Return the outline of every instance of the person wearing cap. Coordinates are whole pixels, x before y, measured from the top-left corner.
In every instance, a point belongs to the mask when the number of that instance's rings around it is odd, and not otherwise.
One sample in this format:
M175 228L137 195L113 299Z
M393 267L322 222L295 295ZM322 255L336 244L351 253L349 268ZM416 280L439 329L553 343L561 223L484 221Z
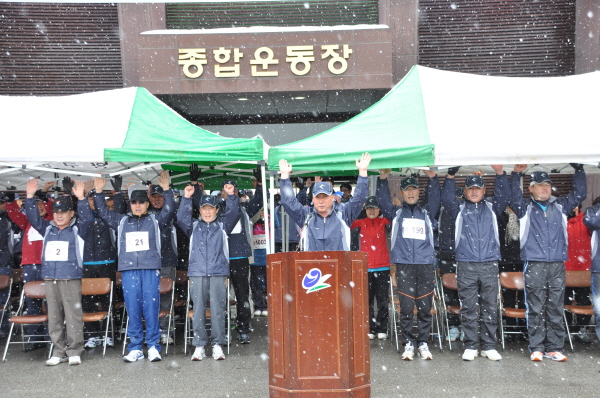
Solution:
M205 325L206 321L206 305L210 301L212 355L215 360L221 360L226 359L221 346L227 344L226 316L227 306L227 278L230 274L228 241L227 236L235 227L241 216L239 199L235 194L234 185L227 183L222 187L227 196L224 217L216 217L219 211L218 198L211 195L203 195L200 200L199 208L200 216L198 220L192 219L192 195L195 189L189 184L185 189L177 215L177 222L186 235L190 237L189 265L188 274L190 281L190 297L194 304L194 314L192 319L194 336L192 343L196 348L192 356L191 361L201 361L206 355L204 346L208 344L209 340Z
M351 194L352 190L352 186L348 183L344 183L340 184L340 191L342 194L341 202L344 203L348 202L352 196Z
M425 173L428 178L427 193L428 203L423 206L419 205L420 188L416 177L406 177L402 179L400 185L402 200L402 207L393 206L387 179L391 170L381 170L377 183L377 198L383 214L392 224L391 249L392 276L396 281L400 303L400 328L405 349L402 355L402 360L414 360L415 345L422 359L432 360L432 355L428 347L432 319L431 310L433 295L434 271L433 267L434 259L433 222L440 208L440 185L435 171L426 169ZM413 312L416 305L417 311L418 331L416 336L413 330Z
M368 177L367 172L371 159L370 154L364 153L360 160L356 160L356 166L359 172L355 194L348 203L338 204L334 199L332 183L321 181L313 184L312 208L303 206L294 195L292 184L289 178L293 167L284 159L279 160L279 166L281 174L280 185L281 203L292 220L298 225L302 225L304 230L302 237L302 250L307 251L315 251L350 250L350 226L361 212L368 193Z
M14 263L13 250L13 244L14 234L13 225L6 212L6 203L9 198L5 193L0 193L0 275L6 275L11 277ZM8 331L10 313L7 305L7 309L0 310L0 317L2 317L2 322L0 325L0 338L5 337ZM0 290L0 307L5 304L9 293L9 286L4 289Z
M45 288L48 317L48 328L51 340L54 346L52 357L46 361L46 365L53 366L68 360L69 365L79 365L84 347L83 318L81 299L83 264L82 252L84 248L84 239L91 231L93 223L93 216L84 194L84 185L82 181L77 181L72 189L72 193L78 198L76 219L71 195L57 198L53 203L53 221L48 221L41 217L34 196L38 188L38 180L34 178L28 181L26 191L27 197L25 205L27 217L31 225L43 238L44 247L42 257L42 277L45 281Z
M497 343L496 334L498 323L498 262L501 257L497 217L502 214L508 204L510 193L507 175L503 172L503 165L491 165L495 172L494 197L485 198L486 187L483 177L477 174L467 176L464 191L464 200L456 197L455 193L456 189L455 176L460 167L449 168L442 191L442 205L455 220L456 272L458 291L461 306L461 320L464 337L463 342L465 350L461 358L465 361L473 361L479 353L477 348L481 348L481 356L497 362L502 358L495 348Z
M160 329L159 324L160 294L161 246L160 231L169 227L176 211L172 192L169 188L170 184L169 172L165 170L161 172L158 182L164 191L164 206L157 215L148 211L150 205L147 190L133 190L130 195L131 212L124 215L107 209L103 192L107 180L97 177L94 182L96 193L94 199L99 216L113 229L117 231L118 239L118 271L122 271L122 287L126 307L129 318L128 335L130 342L128 346L129 353L122 359L126 362L133 362L144 359L143 347L144 335L150 362L161 361ZM144 334L143 320L145 320L146 329Z
M263 206L261 176L256 172L253 184L256 190L254 197L248 201L236 203L241 214L239 220L228 236L230 268L230 277L235 291L237 316L236 321L237 339L240 344L250 344L249 334L251 330L250 322L252 315L250 303L250 286L249 282L250 272L250 266L249 257L253 255L251 246L252 232L250 218L257 214ZM225 200L228 196L225 186L232 185L238 195L237 181L231 179L227 179L222 181L222 199L218 216L220 218L226 215L228 202Z
M8 199L6 206L7 213L11 220L23 231L21 267L23 270L24 283L43 280L41 272L43 236L39 234L35 228L32 228L27 216L22 212L19 204L15 197L14 191L7 193ZM37 191L34 196L36 200L36 206L41 217L48 221L53 220L52 211L52 205L53 201L48 197L47 193L50 187L54 185L53 181L45 183L41 190ZM48 335L43 325L29 325L27 329L29 335L34 336L29 339L32 343L24 346L25 351L29 351L45 347L45 344L34 342L43 339L42 335ZM43 310L43 299L35 299L27 297L25 299L28 314L35 315L41 315Z
M390 258L387 243L387 232L391 223L385 218L381 217L379 205L375 196L368 197L364 206L367 218L354 220L350 229L358 228L360 235L360 251L368 253L368 277L369 299L369 339L377 338L383 340L387 339L387 335L389 295L390 263ZM375 318L375 301L377 310L377 318Z
M586 176L582 164L570 163L575 170L573 177L573 190L566 196L558 198L552 195L552 182L547 172L541 171L532 172L529 189L530 197L526 200L521 189L521 173L527 169L527 165L517 164L511 176L511 207L519 218L520 228L521 259L525 262L524 273L527 326L529 337L530 360L535 361L542 361L544 357L560 362L568 360L562 351L564 345L565 329L563 314L565 287L565 273L564 262L568 259L567 240L567 215L586 198L587 192Z

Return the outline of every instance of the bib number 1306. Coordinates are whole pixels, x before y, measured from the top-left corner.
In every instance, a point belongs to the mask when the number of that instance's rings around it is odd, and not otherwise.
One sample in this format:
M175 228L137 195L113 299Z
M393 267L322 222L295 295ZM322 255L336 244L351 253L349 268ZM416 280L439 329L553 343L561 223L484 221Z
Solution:
M141 231L139 232L130 232L126 233L126 251L129 252L142 251L149 250L148 233L147 231Z

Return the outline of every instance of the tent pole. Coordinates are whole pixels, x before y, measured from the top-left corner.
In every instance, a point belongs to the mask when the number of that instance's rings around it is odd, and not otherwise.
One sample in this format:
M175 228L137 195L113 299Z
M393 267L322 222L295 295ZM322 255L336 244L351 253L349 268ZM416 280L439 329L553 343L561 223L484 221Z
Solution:
M269 209L272 216L270 218L270 231L273 238L269 243L270 249L270 253L275 253L275 238L274 240L275 232L275 222L274 199L272 199L270 203ZM275 189L274 179L275 171L273 170L269 170L270 176L270 193L272 198L274 197L274 193Z
M268 210L268 203L267 198L268 198L265 171L265 161L258 161L261 169L261 182L263 189L262 188L263 202L263 209L265 217L264 218L265 220L269 220L274 217L269 217L270 212ZM267 244L266 250L267 254L271 254L272 252L270 241L272 236L271 232L267 226L265 229L265 236Z

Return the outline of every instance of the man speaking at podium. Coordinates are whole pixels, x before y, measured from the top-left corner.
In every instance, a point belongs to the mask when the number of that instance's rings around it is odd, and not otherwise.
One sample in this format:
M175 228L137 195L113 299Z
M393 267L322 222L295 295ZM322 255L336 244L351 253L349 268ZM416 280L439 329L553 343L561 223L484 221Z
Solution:
M303 227L301 242L301 248L305 251L350 251L350 225L359 216L368 194L368 179L367 170L371 160L370 153L364 153L360 160L356 160L356 166L359 172L356 188L353 197L346 203L337 203L334 197L333 186L328 182L317 182L313 188L313 208L303 206L296 198L289 178L292 171L292 165L282 158L279 163L281 175L280 186L281 204L292 219L296 224Z

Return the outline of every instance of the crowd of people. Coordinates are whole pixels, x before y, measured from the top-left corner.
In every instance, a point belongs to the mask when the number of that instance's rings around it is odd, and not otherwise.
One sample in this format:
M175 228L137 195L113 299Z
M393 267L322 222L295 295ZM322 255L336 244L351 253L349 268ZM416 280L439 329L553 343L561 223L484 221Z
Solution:
M381 170L374 189L376 195L368 196L370 155L366 152L356 163L358 174L355 187L344 181L336 192L333 180L323 177L298 179L295 190L291 179L292 165L280 160L280 193L273 196L276 211L271 216L263 202L260 169L255 170L254 191L240 191L234 179L223 179L221 190L208 194L204 188L197 165L190 165L190 182L181 193L172 187L168 171L163 171L154 186L132 185L124 195L121 177L111 181L113 194L106 193L106 180L99 177L86 182L64 178L53 198L48 194L55 182L47 182L40 188L37 178L28 181L23 201L13 192L0 194L0 275L11 275L13 268L23 268L24 282L45 281L46 300L26 298L27 315L42 314L44 305L48 314L47 331L43 325L29 325L27 351L47 347L45 336L49 336L54 348L47 365L80 364L83 350L102 344L115 345L110 337L99 338L100 322L83 322L83 314L111 306L108 296L82 296L82 278L109 278L114 281L120 271L121 292L128 316L126 362L161 361L162 346L174 343L168 320L159 318L160 310L170 310L171 298L159 293L160 277L175 279L176 270L185 270L189 279L189 294L195 310L192 321L194 351L190 360L199 362L207 356L207 346L215 360L225 360L223 348L229 342L226 318L229 304L227 284L231 282L236 300L236 330L238 344L250 344L252 317L268 317L267 247L266 230L270 217L274 217L276 251L360 250L368 253L369 339L388 339L390 283L399 300L399 326L403 360L434 359L429 347L436 275L455 272L458 290L443 292L446 301L460 306L460 316L450 319L449 339L464 341L463 361L473 361L478 355L496 361L503 359L497 350L499 273L507 271L524 272L525 296L506 295L504 306L526 307L526 325L521 326L529 344L531 361L567 361L562 349L565 343L564 304L595 305L597 322L600 316L600 256L597 252L600 226L600 199L585 211L580 207L587 194L584 166L574 163L573 190L567 195L553 197L552 182L547 172L532 172L527 197L522 193L522 174L528 166L516 165L509 176L501 165L491 165L496 175L492 195L486 195L486 182L480 172L466 176L464 186L457 186L455 177L460 167L451 167L441 185L435 170L423 171L427 181L422 190L417 174L401 178L399 193L389 190L390 169ZM592 289L565 290L565 269L592 270ZM0 338L6 337L10 327L7 315L0 326ZM211 330L206 329L206 307L211 311ZM579 334L583 342L591 342L584 327ZM0 303L6 302L7 289L0 291Z

